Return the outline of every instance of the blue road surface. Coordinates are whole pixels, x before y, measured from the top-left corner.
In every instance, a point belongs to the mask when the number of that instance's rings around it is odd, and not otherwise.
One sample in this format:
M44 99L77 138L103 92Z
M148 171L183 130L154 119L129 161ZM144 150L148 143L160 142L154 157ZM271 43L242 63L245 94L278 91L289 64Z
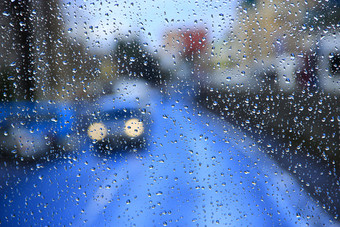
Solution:
M210 226L216 224L235 226L328 226L337 224L318 204L308 197L300 185L287 173L265 155L266 151L261 148L243 132L196 106L187 95L174 92L171 96L165 98L160 95L153 97L150 104L151 122L147 147L133 152L116 152L109 155L94 149L91 143L84 142L76 152L67 153L48 162L30 163L25 165L11 161L1 161L0 200L1 207L0 218L2 226L60 226L64 225L85 226L158 226L164 225L175 226Z

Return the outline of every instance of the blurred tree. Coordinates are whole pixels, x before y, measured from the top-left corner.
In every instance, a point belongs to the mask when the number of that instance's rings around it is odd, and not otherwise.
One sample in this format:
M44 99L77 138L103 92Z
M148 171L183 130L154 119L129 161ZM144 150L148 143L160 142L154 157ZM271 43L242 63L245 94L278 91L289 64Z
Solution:
M138 39L135 38L130 40L120 40L116 46L113 52L114 59L116 59L117 65L118 75L128 75L129 77L133 77L145 79L146 81L150 82L154 85L159 85L163 84L164 80L168 78L168 75L162 70L160 66L159 61L154 55L146 50Z
M57 1L35 0L35 7L37 10L37 15L35 18L36 28L35 26L36 37L35 41L36 49L37 74L39 75L39 83L37 84L40 97L51 99L51 98L72 99L80 97L87 96L86 92L89 88L88 82L95 79L96 63L95 57L88 55L83 44L76 40L72 40L67 36L67 32L73 28L67 28L62 14L63 5L62 1Z
M31 1L27 0L15 1L9 0L5 0L3 6L9 11L6 13L10 15L9 20L14 37L11 45L16 53L16 60L11 64L16 67L13 71L14 77L14 84L13 82L14 90L14 97L17 99L33 99L34 83L34 76L33 71L34 67L33 63L34 61L32 51L32 42L33 37L32 26L32 14ZM5 73L3 75L5 76L9 73Z
M1 67L0 76L0 102L6 102L11 101L16 98L13 84L12 77L14 80L13 74L13 70L12 70L8 67Z
M7 101L15 99L19 100L22 99L32 100L37 99L73 98L86 95L87 84L85 84L85 80L95 80L96 63L95 57L88 55L83 45L75 40L71 40L67 35L68 28L65 27L65 22L62 15L62 11L63 3L58 1L34 0L24 0L18 1L6 0L0 3L0 8L3 12L0 18L2 43L0 51L0 85L1 99Z

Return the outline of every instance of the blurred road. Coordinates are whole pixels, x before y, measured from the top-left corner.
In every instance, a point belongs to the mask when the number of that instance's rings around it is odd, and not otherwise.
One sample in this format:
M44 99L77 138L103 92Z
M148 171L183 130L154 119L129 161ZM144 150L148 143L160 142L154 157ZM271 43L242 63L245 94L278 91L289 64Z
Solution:
M274 226L278 225L291 226L308 224L312 226L331 225L330 218L321 208L308 197L298 183L286 172L280 169L276 163L267 158L264 151L246 134L198 107L188 95L173 92L169 98L154 97L151 107L152 124L147 147L136 152L119 152L109 155L95 150L90 144L84 143L79 151L69 153L62 157L42 163L32 163L25 165L1 161L1 170L0 202L3 206L0 215L1 225L6 226L31 225L72 225L101 226L105 225L116 226L128 225L147 226L172 225L179 226L209 225L216 224L231 225Z

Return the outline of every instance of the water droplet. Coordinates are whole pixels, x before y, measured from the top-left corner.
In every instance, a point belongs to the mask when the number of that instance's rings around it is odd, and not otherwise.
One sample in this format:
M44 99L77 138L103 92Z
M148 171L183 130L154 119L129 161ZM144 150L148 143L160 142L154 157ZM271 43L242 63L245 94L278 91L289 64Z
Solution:
M2 14L5 16L10 16L10 13L8 11L4 11Z

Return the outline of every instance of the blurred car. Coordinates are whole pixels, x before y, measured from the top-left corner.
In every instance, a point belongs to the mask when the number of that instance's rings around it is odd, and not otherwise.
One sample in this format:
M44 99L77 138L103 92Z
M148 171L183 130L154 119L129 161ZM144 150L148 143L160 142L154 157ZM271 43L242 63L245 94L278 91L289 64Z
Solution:
M150 117L147 110L149 106L148 101L150 98L147 93L151 91L143 80L133 80L129 81L117 81L114 89L115 93L101 97L95 102L91 109L91 113L85 124L88 138L94 143L96 147L102 150L114 150L121 149L125 150L142 147L146 144L147 134L150 121Z
M44 101L42 102L22 102L4 103L1 105L0 136L0 142L1 156L13 156L19 158L34 159L43 156L48 153L60 149L65 149L70 145L69 141L72 133L72 122L74 121L74 117L72 109L69 104L63 103L56 103Z

